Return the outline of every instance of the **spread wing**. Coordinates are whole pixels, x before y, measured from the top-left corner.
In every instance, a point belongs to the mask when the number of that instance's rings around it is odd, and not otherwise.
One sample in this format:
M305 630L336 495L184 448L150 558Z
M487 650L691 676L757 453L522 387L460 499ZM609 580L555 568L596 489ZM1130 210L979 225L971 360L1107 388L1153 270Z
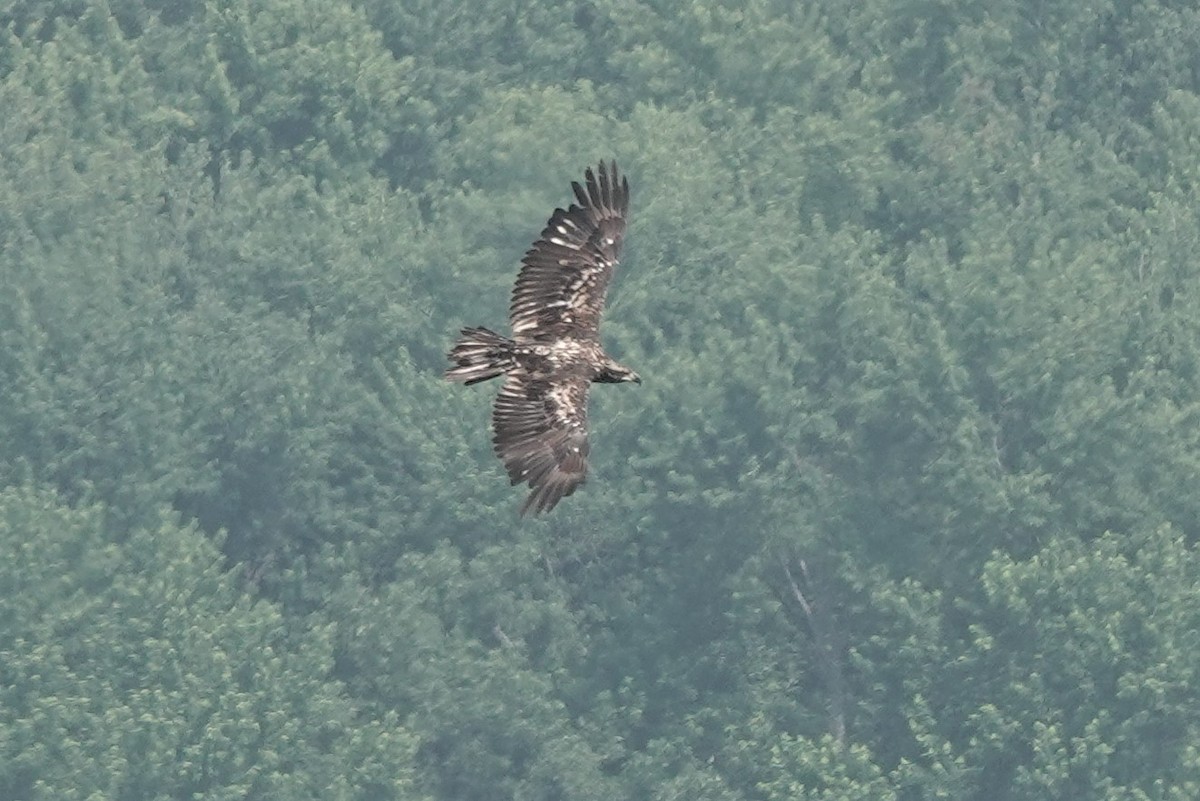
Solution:
M553 339L568 333L578 336L597 335L607 289L617 263L625 229L629 202L629 181L619 175L615 161L607 166L602 162L594 173L590 167L585 171L585 186L571 182L576 199L566 210L556 209L539 238L525 256L512 296L510 319L515 336L537 339Z
M497 398L493 412L494 449L505 465L512 484L527 482L533 489L519 511L523 515L532 509L536 513L550 511L562 498L571 494L585 481L589 448L587 436L587 406L590 383L584 375L568 375L553 381L539 380L518 372L509 375Z

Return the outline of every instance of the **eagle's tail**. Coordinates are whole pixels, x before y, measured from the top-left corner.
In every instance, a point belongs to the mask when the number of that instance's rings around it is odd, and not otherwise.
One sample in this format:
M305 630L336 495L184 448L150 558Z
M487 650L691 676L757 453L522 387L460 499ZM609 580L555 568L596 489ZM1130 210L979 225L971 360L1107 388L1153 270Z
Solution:
M456 364L447 370L444 375L448 380L470 385L490 379L505 373L517 365L513 353L514 341L481 327L462 329L460 338L448 354L448 358Z

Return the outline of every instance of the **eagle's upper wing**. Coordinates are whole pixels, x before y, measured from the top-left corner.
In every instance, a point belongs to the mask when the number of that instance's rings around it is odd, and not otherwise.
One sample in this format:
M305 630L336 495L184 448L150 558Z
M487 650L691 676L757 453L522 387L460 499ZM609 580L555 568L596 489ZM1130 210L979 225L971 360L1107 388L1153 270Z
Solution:
M571 182L578 204L571 204L568 209L556 209L540 237L526 254L513 293L509 312L514 335L540 339L557 337L569 332L576 335L596 335L608 285L618 260L626 223L629 200L629 182L619 175L615 162L608 167L602 162L595 173L590 167L585 172L585 186Z
M510 374L498 395L493 412L494 449L506 466L512 484L527 482L533 489L520 510L523 516L531 509L537 512L548 511L582 484L586 477L589 446L587 435L587 405L590 382L585 375L569 375L551 382L532 378L522 373Z

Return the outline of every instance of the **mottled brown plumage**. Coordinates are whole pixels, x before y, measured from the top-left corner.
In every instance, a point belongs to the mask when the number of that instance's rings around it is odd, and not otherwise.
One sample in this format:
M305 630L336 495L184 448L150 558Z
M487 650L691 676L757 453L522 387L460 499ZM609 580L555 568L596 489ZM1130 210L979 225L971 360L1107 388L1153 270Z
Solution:
M512 483L527 483L532 489L520 513L548 511L585 481L589 448L587 416L588 393L592 382L641 382L637 374L612 360L599 344L599 325L608 287L618 261L628 213L629 187L614 164L600 164L598 170L586 169L584 184L571 183L577 202L564 209L556 209L538 239L524 257L510 305L511 339L482 328L466 328L448 356L455 365L446 371L447 379L471 385L501 375L506 376L492 412L494 449L504 463Z

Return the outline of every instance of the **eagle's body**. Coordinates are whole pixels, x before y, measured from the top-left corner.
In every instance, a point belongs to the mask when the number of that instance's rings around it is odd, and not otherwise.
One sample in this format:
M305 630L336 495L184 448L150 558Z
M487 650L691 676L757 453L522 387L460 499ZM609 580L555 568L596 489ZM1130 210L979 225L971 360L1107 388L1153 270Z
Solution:
M446 371L446 378L468 385L506 375L493 411L494 449L505 465L513 484L527 482L533 489L520 511L546 512L586 480L588 450L587 403L591 383L641 382L637 374L613 360L604 352L599 340L599 321L625 231L629 197L628 181L620 178L615 163L608 167L601 162L598 171L586 170L585 185L571 183L578 203L555 211L539 239L523 258L509 311L514 336L509 339L484 328L467 328L448 356L455 365Z

